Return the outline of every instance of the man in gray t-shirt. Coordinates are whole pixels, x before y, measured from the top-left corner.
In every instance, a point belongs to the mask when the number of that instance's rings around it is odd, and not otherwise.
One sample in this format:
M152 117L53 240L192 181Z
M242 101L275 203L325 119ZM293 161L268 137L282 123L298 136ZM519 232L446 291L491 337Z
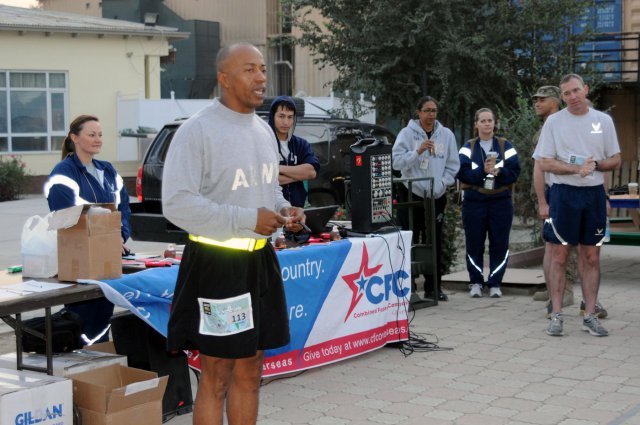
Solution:
M605 336L609 333L603 328L594 313L600 281L599 268L599 247L603 244L606 221L606 195L603 187L604 179L603 172L614 170L620 166L620 150L614 125L611 117L590 107L587 99L588 87L579 75L569 74L560 81L561 94L567 108L550 116L544 124L534 157L543 171L549 173L549 179L552 186L549 192L549 218L545 221L544 235L552 245L549 288L552 303L553 315L546 332L554 337L563 335L562 296L564 291L566 262L572 245L580 245L579 254L582 265L582 287L585 309L582 329L595 336Z
M176 133L165 160L162 191L163 212L167 218L190 234L181 262L168 325L167 350L199 349L201 372L193 417L193 424L222 423L225 406L229 423L255 424L257 420L260 382L264 351L286 345L289 341L288 315L279 265L273 248L268 241L269 236L283 226L295 232L304 220L303 210L290 205L284 198L278 179L279 159L275 135L266 123L255 114L255 108L263 103L266 90L266 64L260 51L250 44L239 43L222 48L216 59L218 84L222 95L184 123Z

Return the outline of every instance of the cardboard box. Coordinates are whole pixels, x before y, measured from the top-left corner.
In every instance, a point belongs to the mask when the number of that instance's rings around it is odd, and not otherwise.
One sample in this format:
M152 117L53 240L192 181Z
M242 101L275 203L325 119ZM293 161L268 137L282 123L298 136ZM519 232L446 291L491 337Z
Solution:
M117 278L122 275L121 252L122 247L121 232L121 216L113 204L93 204L76 206L54 212L50 227L58 229L58 279L64 281L75 281L79 279L93 279L97 280ZM97 206L112 212L104 214L92 214Z
M113 354L85 349L81 349L68 353L57 353L53 355L53 376L68 377L69 375L83 372L111 365L118 365L127 366L127 357L122 355ZM46 368L46 355L30 353L23 353L23 363L28 366L33 366ZM0 368L16 369L16 353L9 353L0 356Z
M95 343L92 345L86 345L82 348L85 350L101 352L102 353L117 354L114 343L113 341L108 341L100 343Z
M55 377L33 372L4 369L0 369L0 425L28 425L33 424L54 425L73 425L72 381L65 378Z
M73 399L80 412L83 425L162 425L162 400L169 376L158 378L157 373L116 365L112 365L69 376L73 381Z

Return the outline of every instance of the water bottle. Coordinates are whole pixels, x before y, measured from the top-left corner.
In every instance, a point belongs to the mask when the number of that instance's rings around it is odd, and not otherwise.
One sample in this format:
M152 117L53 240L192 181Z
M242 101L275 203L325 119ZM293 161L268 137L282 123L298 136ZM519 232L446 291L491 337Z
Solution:
M176 245L172 243L170 243L171 244L168 244L166 250L165 248L164 255L163 253L164 258L176 258L176 253L177 255L176 249Z
M607 216L606 222L605 233L604 240L603 238L604 243L609 243L610 241L610 221L608 217Z
M330 233L330 240L333 241L340 240L341 238L338 227L335 225L334 225Z

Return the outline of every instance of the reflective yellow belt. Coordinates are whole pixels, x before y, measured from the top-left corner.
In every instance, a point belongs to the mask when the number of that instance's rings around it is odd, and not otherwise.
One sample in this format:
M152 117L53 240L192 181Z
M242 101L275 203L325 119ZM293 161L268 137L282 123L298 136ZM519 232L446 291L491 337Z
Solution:
M268 239L258 239L258 240L250 238L234 238L223 241L219 241L204 237L190 234L189 239L193 241L209 245L218 246L233 249L247 251L251 252L259 250L265 247Z

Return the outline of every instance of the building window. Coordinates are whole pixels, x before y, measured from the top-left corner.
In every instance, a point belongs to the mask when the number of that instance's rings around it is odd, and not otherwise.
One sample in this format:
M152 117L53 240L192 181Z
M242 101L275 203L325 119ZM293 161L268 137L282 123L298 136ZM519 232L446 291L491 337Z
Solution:
M272 41L272 46L270 49L270 56L273 60L272 64L273 68L269 70L270 82L274 95L293 95L294 60L293 53L293 48L287 37L279 37Z
M43 152L59 150L66 135L66 129L68 118L68 78L66 73L56 72L17 72L0 70L0 154L5 153Z

